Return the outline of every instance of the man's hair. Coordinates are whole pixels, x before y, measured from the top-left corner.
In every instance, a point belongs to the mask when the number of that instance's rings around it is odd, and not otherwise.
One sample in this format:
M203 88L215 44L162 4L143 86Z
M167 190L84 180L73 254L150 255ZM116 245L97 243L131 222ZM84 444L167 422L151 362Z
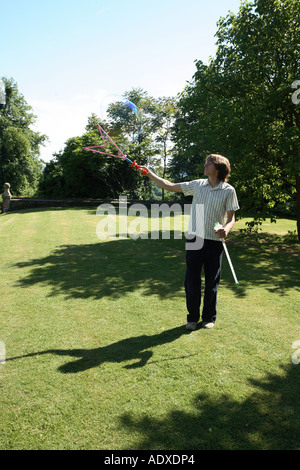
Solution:
M206 159L213 163L218 171L218 176L219 180L223 181L227 181L229 177L231 169L229 160L225 157L221 155L215 154L210 154Z

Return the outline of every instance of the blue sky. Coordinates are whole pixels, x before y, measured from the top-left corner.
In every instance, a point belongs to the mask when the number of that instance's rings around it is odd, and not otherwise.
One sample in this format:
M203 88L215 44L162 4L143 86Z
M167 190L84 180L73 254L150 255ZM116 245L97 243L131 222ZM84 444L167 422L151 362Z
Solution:
M52 153L63 149L66 139L83 133L89 115L93 112L99 116L102 98L108 94L122 94L130 89L140 87L153 97L174 96L183 89L187 81L191 80L195 71L195 60L209 61L209 57L216 55L215 35L219 18L227 15L228 11L238 12L240 0L55 0L49 2L42 0L15 0L11 2L0 0L0 77L14 78L20 90L37 115L36 129L49 136L50 143L41 148L41 156L46 162L52 158Z

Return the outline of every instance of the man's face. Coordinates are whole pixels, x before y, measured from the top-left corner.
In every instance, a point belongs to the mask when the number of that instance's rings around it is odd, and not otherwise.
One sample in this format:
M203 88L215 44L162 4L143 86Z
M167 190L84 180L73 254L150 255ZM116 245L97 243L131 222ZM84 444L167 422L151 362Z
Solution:
M218 176L218 172L213 162L209 159L207 159L204 166L204 174L207 176L213 176L217 177Z

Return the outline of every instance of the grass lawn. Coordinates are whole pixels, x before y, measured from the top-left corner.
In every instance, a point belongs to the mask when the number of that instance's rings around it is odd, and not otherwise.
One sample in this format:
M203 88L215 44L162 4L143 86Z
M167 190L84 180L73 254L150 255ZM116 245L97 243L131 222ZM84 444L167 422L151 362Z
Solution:
M289 242L281 236L297 228L294 220L280 220L275 224L263 224L263 233L258 238L239 238L237 228L241 228L245 221L238 221L227 243L240 285L235 285L225 256L218 299L218 318L214 330L185 331L186 311L183 284L185 271L184 238L177 240L128 239L104 241L97 238L96 227L99 220L93 208L20 211L0 216L1 253L1 289L0 344L6 348L6 362L0 365L0 449L202 450L209 449L300 449L300 365L291 360L298 355L292 344L300 340L299 308L300 302L299 244Z

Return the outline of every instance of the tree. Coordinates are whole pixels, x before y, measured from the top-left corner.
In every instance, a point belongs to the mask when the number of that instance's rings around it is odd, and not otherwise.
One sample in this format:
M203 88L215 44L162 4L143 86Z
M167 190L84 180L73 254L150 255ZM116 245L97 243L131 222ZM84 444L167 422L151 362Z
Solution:
M258 221L268 215L273 216L275 208L295 198L296 187L299 191L300 123L300 110L292 101L292 84L300 73L299 67L300 63L300 4L298 0L256 0L252 3L243 2L237 15L230 13L218 23L216 56L207 67L201 61L196 62L197 70L192 81L183 93L180 102L181 115L177 121L175 137L185 152L185 161L193 162L192 171L197 173L196 159L200 156L200 161L208 153L222 153L229 157L233 167L232 181L236 186L244 212L253 211ZM181 167L178 155L173 163L173 172ZM300 213L298 207L298 235L300 238Z
M97 153L85 151L83 147L95 145L99 145L99 134L94 130L80 136L68 139L63 150L59 153L55 155L55 159L46 164L43 180L40 185L40 193L47 197L94 198L102 198L104 199L117 198L119 194L128 191L132 186L137 175L124 161L116 158L106 158Z
M138 136L135 141L137 145L131 145L128 149L132 155L134 151L138 151L133 158L140 162L143 160L164 178L166 175L168 159L171 155L172 144L171 139L172 127L174 120L176 105L176 99L170 97L154 98L148 95L148 93L141 89L134 89L129 92L124 92L124 98L134 103L139 110L141 127L138 132ZM122 139L129 142L133 140L133 136L136 135L136 130L130 119L126 107L115 104L111 106L109 115L112 119L112 132L116 135L118 131L122 133ZM151 184L153 194L156 185ZM164 199L164 190L162 190L162 199Z
M39 182L38 192L39 196L41 196L52 199L63 197L65 190L64 192L65 181L63 175L63 170L56 157L54 157L51 161L46 163L44 168L42 177Z
M36 116L32 113L32 109L26 102L23 96L19 93L17 85L12 79L1 78L5 89L5 100L2 100L2 105L0 109L0 187L7 181L11 184L12 191L16 194L21 195L31 195L35 193L42 173L42 163L39 157L39 146L43 144L46 139L46 136L32 130L31 126L35 123Z
M100 145L102 143L98 130L97 123L99 123L121 149L125 144L125 154L132 161L136 160L140 164L146 164L156 168L158 155L162 148L161 144L166 139L165 146L167 150L167 139L169 134L167 104L167 99L157 101L141 89L134 89L129 92L125 92L123 97L135 104L142 115L142 124L138 132L128 110L120 103L113 102L109 108L107 120L103 121L94 114L89 117L85 134L68 140L63 151L55 155L55 159L45 166L43 182L39 185L41 194L48 197L76 197L115 198L124 193L133 199L145 199L152 196L152 186L149 178L140 178L137 172L132 169L128 163L117 158L109 157L86 151L83 147ZM116 153L116 149L107 141L106 152ZM161 107L164 101L165 110ZM172 106L170 100L168 106Z
M155 106L153 123L154 129L154 139L157 144L156 152L159 156L162 163L162 168L161 173L162 179L166 177L168 162L171 157L172 153L173 144L171 139L176 110L176 102L175 98L166 97L162 97L155 100ZM162 200L164 200L164 189L162 189Z

